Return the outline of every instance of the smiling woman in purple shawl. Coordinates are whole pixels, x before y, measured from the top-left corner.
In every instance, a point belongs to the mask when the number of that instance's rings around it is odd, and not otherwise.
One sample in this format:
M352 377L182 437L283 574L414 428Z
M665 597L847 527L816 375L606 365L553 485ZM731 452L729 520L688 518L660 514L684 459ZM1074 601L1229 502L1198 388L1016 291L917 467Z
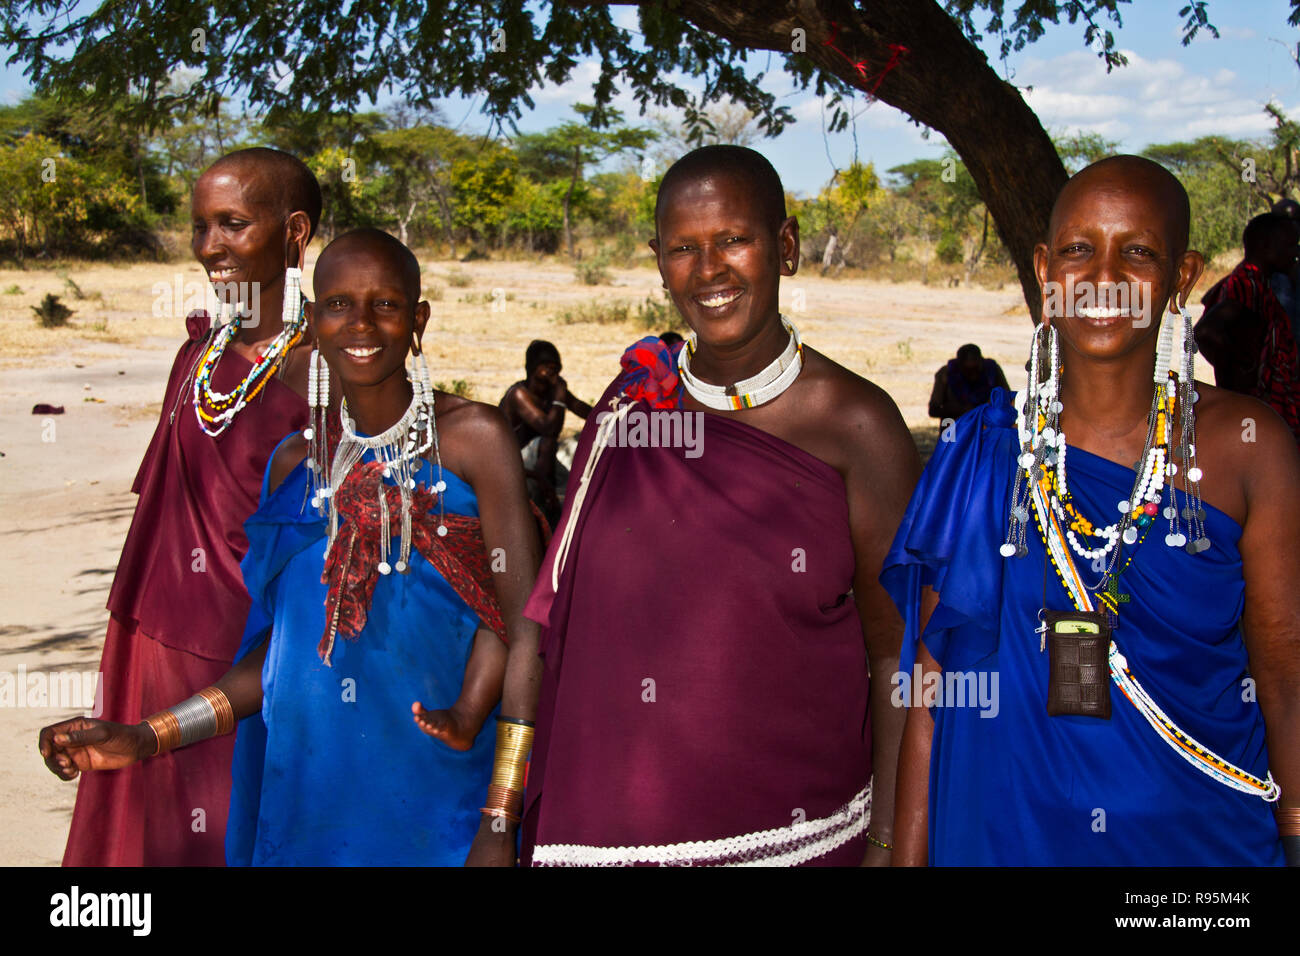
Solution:
M696 335L672 351L655 339L642 340L623 357L624 371L606 391L582 433L565 509L526 613L543 624L544 673L524 815L524 860L535 865L888 864L900 712L889 705L890 677L896 669L902 622L875 578L919 470L915 448L894 404L881 390L803 345L778 308L779 277L794 275L799 257L797 221L786 217L779 177L760 154L738 147L707 147L687 155L668 171L659 190L654 247L666 288Z

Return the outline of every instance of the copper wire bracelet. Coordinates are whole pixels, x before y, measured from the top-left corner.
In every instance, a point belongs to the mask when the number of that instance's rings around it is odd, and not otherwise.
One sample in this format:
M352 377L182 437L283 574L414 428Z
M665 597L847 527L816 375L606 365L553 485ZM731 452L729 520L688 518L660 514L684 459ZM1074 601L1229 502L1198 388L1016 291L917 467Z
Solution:
M227 696L217 687L211 685L176 706L148 716L145 721L154 732L157 742L155 756L216 736L221 736L231 733L235 726L233 708Z
M522 809L525 771L534 736L534 727L531 721L502 717L498 719L495 757L486 803L479 811L485 815L504 818L519 823Z

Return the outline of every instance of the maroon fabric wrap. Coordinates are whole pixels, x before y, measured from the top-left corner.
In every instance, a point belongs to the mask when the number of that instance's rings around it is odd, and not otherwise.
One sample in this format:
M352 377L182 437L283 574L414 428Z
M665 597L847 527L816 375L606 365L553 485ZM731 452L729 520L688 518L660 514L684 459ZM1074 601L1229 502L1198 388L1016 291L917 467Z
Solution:
M552 566L599 419L613 393L611 386L589 419L579 444L565 511L525 613L543 625L541 648L545 667L524 811L522 860L530 863L534 846L565 844L621 848L716 840L834 815L869 783L871 769L866 648L851 592L854 564L844 481L830 466L780 439L726 417L706 413L702 456L688 459L681 448L606 448L595 469L557 593L551 590ZM858 864L866 851L861 834L815 860L814 864Z
M225 834L231 788L231 765L235 736L228 735L207 740L119 770L82 773L78 779L74 812L63 859L63 866L225 866ZM103 720L130 724L190 697L195 690L213 684L230 669L230 661L215 661L167 647L141 631L136 623L111 614L100 667L105 694Z
M242 524L256 510L268 459L281 439L307 425L308 409L305 400L276 378L271 380L222 435L214 439L200 431L192 404L193 371L207 343L197 324L190 323L191 339L180 348L168 381L159 423L131 489L140 495L107 604L111 613L138 622L140 630L167 646L229 663L238 649L250 605L239 566L248 546ZM248 361L229 348L213 372L213 389L230 393L252 369Z
M128 724L179 702L225 674L240 643L250 606L239 565L247 546L242 523L256 508L268 459L283 436L306 425L308 409L304 399L274 379L216 440L200 432L192 405L192 374L206 344L207 316L191 315L186 324L190 337L177 353L166 389L160 419L131 489L140 495L107 603L111 614L100 667L106 719ZM209 740L119 771L82 774L64 859L65 866L223 865L233 735ZM229 393L252 367L245 359L230 350L215 369L214 388ZM203 810L203 827L196 827L198 810Z
M327 557L322 582L330 585L325 608L327 624L317 651L325 661L335 633L355 641L365 625L379 571L381 527L378 493L383 465L373 461L356 464L333 497L340 516L340 531ZM412 549L424 556L480 618L485 626L507 641L506 630L492 582L492 574L478 518L449 513L445 515L446 537L436 535L438 496L420 485L411 494ZM384 485L392 537L400 535L400 490L394 485ZM390 549L389 564L397 562L396 548Z

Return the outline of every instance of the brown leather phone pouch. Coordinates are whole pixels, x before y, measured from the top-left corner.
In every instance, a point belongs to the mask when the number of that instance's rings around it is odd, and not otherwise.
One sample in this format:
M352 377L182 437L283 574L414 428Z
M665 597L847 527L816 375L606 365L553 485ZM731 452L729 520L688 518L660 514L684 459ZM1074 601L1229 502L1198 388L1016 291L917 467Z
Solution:
M1089 716L1109 720L1111 713L1110 683L1108 657L1111 629L1105 615L1098 612L1065 612L1045 611L1046 639L1049 658L1049 675L1047 711L1051 716L1066 715Z

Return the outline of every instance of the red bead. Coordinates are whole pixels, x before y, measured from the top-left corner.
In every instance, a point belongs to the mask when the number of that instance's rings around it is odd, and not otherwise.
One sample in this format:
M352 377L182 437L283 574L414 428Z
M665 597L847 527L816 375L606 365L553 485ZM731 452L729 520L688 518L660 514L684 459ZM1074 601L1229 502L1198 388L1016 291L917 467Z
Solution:
M1147 502L1143 507L1143 511L1150 516L1154 516L1159 512L1158 503L1154 502Z

